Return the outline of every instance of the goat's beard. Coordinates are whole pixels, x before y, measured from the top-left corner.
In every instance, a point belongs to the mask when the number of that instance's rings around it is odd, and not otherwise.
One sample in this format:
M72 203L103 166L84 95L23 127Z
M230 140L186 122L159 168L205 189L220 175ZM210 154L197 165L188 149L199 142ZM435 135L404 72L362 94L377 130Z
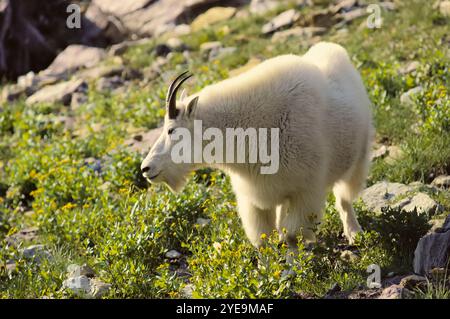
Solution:
M178 193L183 190L184 187L188 181L188 175L190 171L188 168L181 168L181 167L170 173L164 173L160 182L162 182L167 185L171 192L174 193Z

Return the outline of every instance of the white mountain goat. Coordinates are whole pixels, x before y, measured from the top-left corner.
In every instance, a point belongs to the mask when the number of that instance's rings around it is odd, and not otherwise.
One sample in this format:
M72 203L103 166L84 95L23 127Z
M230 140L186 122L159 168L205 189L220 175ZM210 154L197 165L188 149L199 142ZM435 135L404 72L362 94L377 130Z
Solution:
M141 170L148 180L155 183L164 182L174 191L179 191L185 184L188 173L198 168L207 166L221 169L229 175L237 199L239 215L248 238L257 247L262 244L261 234L270 234L275 228L281 233L284 228L289 246L296 245L296 236L301 233L306 241L315 241L313 230L321 220L327 193L332 187L346 238L352 243L356 233L361 230L352 207L352 202L364 186L369 164L370 145L374 132L371 119L370 102L359 74L352 64L344 48L336 44L323 42L315 45L303 56L284 55L269 59L243 74L206 87L198 93L176 102L177 90L189 76L179 76L169 87L163 132L142 163ZM262 164L259 160L255 163L175 163L171 157L171 151L175 144L174 136L179 128L185 128L194 138L200 133L194 131L194 120L201 120L203 129L216 128L223 132L228 128L279 128L279 168L275 174L261 174L260 169Z

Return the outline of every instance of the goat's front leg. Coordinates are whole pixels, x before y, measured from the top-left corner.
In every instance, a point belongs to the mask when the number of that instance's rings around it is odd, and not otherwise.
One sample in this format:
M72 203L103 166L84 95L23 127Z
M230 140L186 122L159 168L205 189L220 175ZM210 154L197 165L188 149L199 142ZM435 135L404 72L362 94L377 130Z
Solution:
M262 245L262 241L261 236L264 232L268 237L274 229L275 231L275 224L276 214L275 209L262 209L256 206L250 201L248 197L241 195L237 195L238 210L245 231L247 236L252 244L256 247L260 247Z

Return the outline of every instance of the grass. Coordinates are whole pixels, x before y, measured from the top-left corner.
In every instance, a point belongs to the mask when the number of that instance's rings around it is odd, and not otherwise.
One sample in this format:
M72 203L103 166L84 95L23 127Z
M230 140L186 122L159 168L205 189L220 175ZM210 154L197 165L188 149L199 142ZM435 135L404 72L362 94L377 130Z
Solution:
M236 212L236 204L228 178L219 171L197 171L182 194L173 195L163 186L147 186L138 173L141 157L122 147L132 128L150 129L160 124L164 114L163 104L167 81L160 78L146 83L134 79L125 93L96 92L94 82L90 83L87 103L73 111L59 104L27 107L22 100L2 106L0 121L0 298L68 298L76 297L60 289L70 263L88 263L103 281L113 284L107 298L178 298L187 284L192 285L195 297L295 298L300 296L323 297L334 283L338 283L343 290L353 290L365 285L367 265L379 264L384 275L390 272L407 273L411 270L412 253L417 239L427 232L430 216L388 211L378 216L358 204L356 209L365 230L354 248L357 255L353 261L340 258L347 244L342 235L342 227L330 195L324 221L318 230L320 242L311 249L300 246L295 262L296 277L283 276L288 268L285 262L286 248L277 241L277 236L268 234L266 248L256 251L246 239ZM323 38L345 46L362 76L371 98L378 141L401 146L404 158L390 164L380 158L373 162L368 184L383 180L408 183L413 181L430 182L437 174L450 173L449 92L450 87L448 29L427 1L405 1L393 12L383 12L384 25L379 29L371 30L361 26L365 18L352 22L346 33L332 28ZM273 16L292 5L287 5L264 16L232 19L181 38L192 50L188 59L176 52L162 70L173 73L188 69L196 75L196 82L187 86L192 92L229 76L229 71L244 64L254 56L264 59L284 53L303 54L311 44L308 40L294 39L275 44L260 34L261 27ZM28 226L39 226L40 235L36 242L44 244L54 257L40 264L23 258L20 251L31 242L18 247L6 246L7 237ZM165 39L156 39L146 44L130 48L121 58L127 66L141 70L151 65L155 59L153 48ZM208 61L197 49L206 41L221 41L226 46L239 47L236 52L219 60ZM415 292L415 298L449 298L448 288L443 280L429 283L427 290ZM425 89L408 107L400 103L401 94L419 84ZM443 215L449 214L450 198L448 192L429 191L444 207ZM398 69L414 59L421 63L417 71L406 75L399 74ZM76 134L57 120L62 116L75 117ZM164 257L171 248L183 252L183 258L175 262ZM11 275L6 269L6 261L16 260L17 268ZM211 219L206 227L195 224L198 217ZM305 9L304 14L318 7Z

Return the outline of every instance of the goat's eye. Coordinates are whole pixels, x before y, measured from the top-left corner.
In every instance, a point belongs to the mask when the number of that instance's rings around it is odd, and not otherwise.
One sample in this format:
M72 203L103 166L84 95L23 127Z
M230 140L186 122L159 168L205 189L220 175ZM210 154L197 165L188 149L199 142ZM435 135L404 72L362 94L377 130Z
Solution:
M175 128L170 128L168 131L168 135L170 135L174 132Z

